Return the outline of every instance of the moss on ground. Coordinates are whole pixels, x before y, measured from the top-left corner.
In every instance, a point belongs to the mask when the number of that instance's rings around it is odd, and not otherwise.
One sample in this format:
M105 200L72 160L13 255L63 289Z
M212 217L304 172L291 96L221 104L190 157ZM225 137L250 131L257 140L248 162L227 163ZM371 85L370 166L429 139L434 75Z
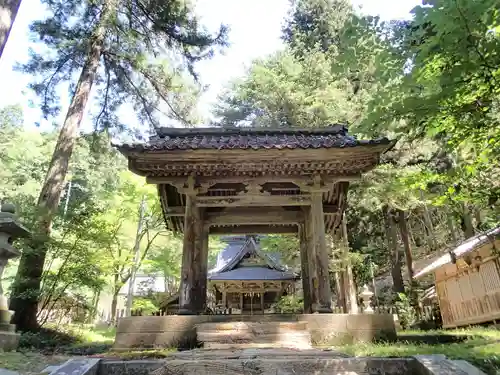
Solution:
M62 363L71 357L64 355L48 355L33 351L18 351L16 352L10 352L0 353L0 368L5 368L9 370L17 371L24 375L31 375L38 374L48 366Z

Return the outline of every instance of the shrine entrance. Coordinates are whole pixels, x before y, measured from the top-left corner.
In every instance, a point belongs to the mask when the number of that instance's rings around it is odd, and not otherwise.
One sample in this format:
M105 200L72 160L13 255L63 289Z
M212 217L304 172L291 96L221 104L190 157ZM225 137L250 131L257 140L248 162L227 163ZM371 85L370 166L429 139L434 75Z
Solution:
M326 234L340 232L349 182L360 178L361 174L372 169L379 163L380 156L394 144L387 139L362 141L350 136L344 126L332 126L320 129L212 128L180 129L176 128L158 129L158 135L145 144L121 145L117 148L128 158L130 171L145 177L149 183L157 185L166 225L170 229L184 234L183 254L179 303L179 314L199 314L205 312L207 291L208 237L213 234L297 233L300 239L301 271L304 300L304 312L332 313L329 271L329 252L326 241Z

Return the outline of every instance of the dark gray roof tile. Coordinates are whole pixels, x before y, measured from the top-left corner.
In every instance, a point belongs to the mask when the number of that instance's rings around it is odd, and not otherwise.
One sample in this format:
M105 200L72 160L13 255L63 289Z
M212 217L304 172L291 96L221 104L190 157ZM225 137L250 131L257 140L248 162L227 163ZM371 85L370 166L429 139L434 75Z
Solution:
M157 129L158 135L150 139L148 143L138 144L127 144L117 146L124 151L157 151L209 149L219 150L224 149L294 149L299 148L303 149L314 148L339 148L370 145L391 144L387 137L373 140L360 140L349 134L347 128L341 125L336 125L323 128L311 129L303 129L285 128L281 129L261 128L194 128L190 129L168 128Z

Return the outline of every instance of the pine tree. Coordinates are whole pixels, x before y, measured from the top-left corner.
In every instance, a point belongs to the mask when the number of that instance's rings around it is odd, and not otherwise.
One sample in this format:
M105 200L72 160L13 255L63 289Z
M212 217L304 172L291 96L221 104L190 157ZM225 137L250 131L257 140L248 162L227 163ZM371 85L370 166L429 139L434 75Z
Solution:
M85 112L93 85L97 86L99 111L94 120L96 130L106 129L127 130L118 120L116 111L122 103L131 102L138 114L139 120L154 127L160 126L160 118L164 113L160 106L165 105L169 108L168 115L185 122L185 116L174 103L180 93L176 88L176 73L183 67L195 76L193 65L199 60L212 56L215 48L226 45L226 28L222 25L218 34L214 36L201 29L189 3L183 0L89 0L85 1L67 0L43 0L53 14L47 20L33 22L31 29L49 49L50 54L32 53L30 61L21 68L29 74L43 76L42 81L32 84L32 88L42 99L42 110L46 116L57 114L60 110L55 89L60 82L69 82L72 94L69 106L38 201L38 217L30 250L23 253L12 294L11 307L15 312L14 321L20 331L32 331L38 328L36 316L41 277L53 218L58 207L82 118ZM180 56L181 66L167 66L167 61L175 61L172 56ZM77 73L79 77L75 85L73 78Z

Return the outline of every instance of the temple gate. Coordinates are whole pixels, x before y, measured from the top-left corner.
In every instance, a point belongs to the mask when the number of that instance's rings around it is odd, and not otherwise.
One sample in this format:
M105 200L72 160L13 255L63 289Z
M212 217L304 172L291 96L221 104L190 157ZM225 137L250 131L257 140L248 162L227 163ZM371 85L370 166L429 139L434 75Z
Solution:
M362 141L348 134L346 127L338 125L319 129L215 128L196 128L192 129L162 128L145 144L122 144L117 148L128 158L130 171L146 177L148 183L157 184L166 225L170 229L184 234L179 314L202 314L206 304L208 248L208 234L298 233L300 240L301 268L304 296L304 312L332 313L329 271L329 253L325 235L343 229L341 225L349 182L360 178L361 174L372 169L379 163L380 156L394 144L386 138Z

